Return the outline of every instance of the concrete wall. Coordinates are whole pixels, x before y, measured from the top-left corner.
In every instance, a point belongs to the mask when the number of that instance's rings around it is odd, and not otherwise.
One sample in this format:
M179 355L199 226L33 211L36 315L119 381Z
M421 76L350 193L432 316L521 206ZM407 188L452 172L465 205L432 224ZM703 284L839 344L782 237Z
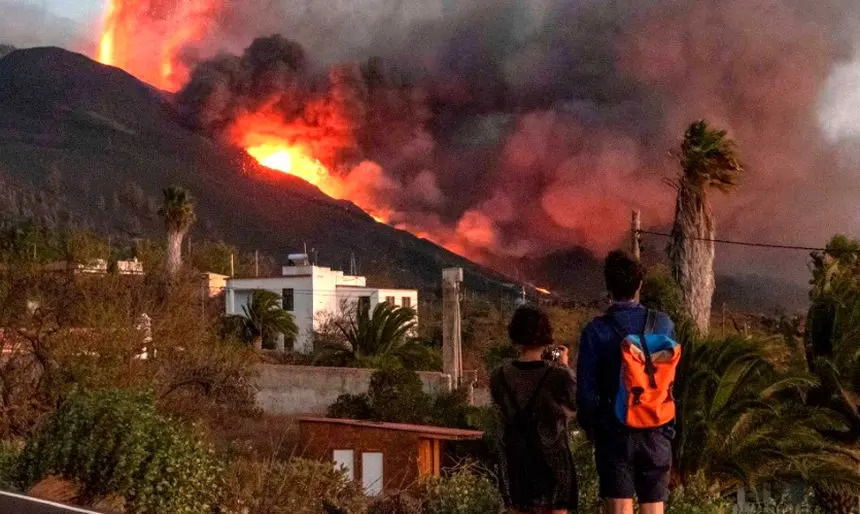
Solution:
M359 394L367 392L373 370L366 369L316 367L262 364L257 382L257 405L265 411L274 414L305 414L318 415L325 414L329 406L342 394ZM419 372L425 391L431 394L450 390L450 376L437 372Z

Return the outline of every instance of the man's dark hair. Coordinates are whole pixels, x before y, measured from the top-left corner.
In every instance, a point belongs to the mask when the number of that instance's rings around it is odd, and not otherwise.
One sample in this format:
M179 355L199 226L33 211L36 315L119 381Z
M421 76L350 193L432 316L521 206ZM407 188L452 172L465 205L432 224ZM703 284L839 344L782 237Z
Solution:
M552 329L548 316L542 311L536 308L528 306L522 306L516 310L508 327L508 334L513 344L520 346L546 346L553 343Z
M623 251L619 250L615 250L608 255L605 261L604 269L604 273L606 285L614 300L619 301L632 300L643 281L645 276L645 268L636 260Z

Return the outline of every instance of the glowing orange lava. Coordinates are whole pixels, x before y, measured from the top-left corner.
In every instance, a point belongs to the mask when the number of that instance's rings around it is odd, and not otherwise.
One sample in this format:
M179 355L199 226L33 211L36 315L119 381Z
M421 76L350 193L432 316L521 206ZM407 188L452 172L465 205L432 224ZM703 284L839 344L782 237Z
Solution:
M118 67L159 88L170 91L175 91L181 88L188 79L189 71L180 58L180 53L185 46L199 41L203 38L214 21L222 0L189 0L161 3L150 0L107 0L104 8L102 27L96 59L101 63Z

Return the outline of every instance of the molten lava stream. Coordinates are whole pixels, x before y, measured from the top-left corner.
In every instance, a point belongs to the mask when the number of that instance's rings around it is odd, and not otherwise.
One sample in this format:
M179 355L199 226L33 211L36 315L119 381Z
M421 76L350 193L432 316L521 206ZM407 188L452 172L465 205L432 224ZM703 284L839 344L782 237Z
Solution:
M381 223L387 223L391 216L386 210L370 205L370 201L362 201L360 197L349 195L350 191L355 192L355 188L349 188L344 179L331 173L322 163L306 154L301 148L288 145L282 142L268 142L246 147L247 153L265 167L298 177L319 188L324 194L335 199L343 199L350 200L363 210L375 220Z

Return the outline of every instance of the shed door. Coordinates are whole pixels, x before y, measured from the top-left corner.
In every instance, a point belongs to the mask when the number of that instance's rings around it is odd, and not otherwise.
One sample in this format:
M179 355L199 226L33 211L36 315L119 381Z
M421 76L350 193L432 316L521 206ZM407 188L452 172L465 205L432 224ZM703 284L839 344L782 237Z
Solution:
M377 496L381 494L383 490L383 454L376 452L362 453L362 481L365 492L368 496Z

